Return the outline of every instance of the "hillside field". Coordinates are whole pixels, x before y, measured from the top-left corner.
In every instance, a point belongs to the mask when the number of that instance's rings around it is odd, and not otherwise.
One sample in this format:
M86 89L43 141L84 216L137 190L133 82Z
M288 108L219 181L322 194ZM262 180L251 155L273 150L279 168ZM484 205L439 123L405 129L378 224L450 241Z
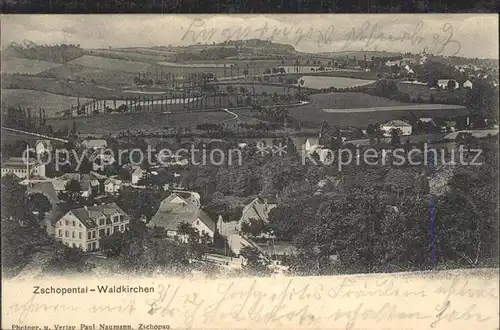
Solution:
M21 89L2 89L1 96L2 105L6 107L14 107L19 106L29 108L36 110L40 108L40 107L45 109L47 117L55 116L57 112L63 111L72 107L72 105L77 106L77 97L73 97L60 95L38 91ZM80 98L80 103L82 104L89 100L85 98Z
M167 128L182 127L194 127L199 124L208 123L220 123L234 117L223 111L212 111L210 112L191 112L172 114L167 114L159 112L147 112L119 114L110 114L93 117L85 117L66 119L52 119L47 121L47 124L51 124L54 130L65 127L71 127L75 121L78 133L102 135L124 132L164 132Z
M8 74L25 74L34 75L49 69L57 67L61 65L61 64L40 60L36 60L21 58L9 58L1 61L1 72Z

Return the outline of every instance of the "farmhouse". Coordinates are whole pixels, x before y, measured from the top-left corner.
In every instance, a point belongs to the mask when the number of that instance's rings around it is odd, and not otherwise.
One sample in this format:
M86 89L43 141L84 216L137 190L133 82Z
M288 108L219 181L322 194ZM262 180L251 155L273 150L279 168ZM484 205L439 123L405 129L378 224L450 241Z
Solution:
M56 239L69 246L77 247L85 251L92 251L99 250L99 239L109 236L116 232L124 232L128 227L129 221L129 217L115 202L101 205L87 206L70 210L58 220L55 226Z
M401 120L393 120L381 125L380 127L384 137L391 137L391 131L394 129L399 130L400 134L404 136L411 135L412 131L412 126L409 124Z
M198 194L190 192L184 192L189 195L184 197L182 192L175 192L162 201L156 213L147 225L150 228L164 230L169 237L178 237L183 241L188 238L178 235L178 228L182 223L186 223L198 230L200 236L208 235L213 240L216 227L216 223L201 209Z
M14 175L19 178L29 178L35 176L41 177L45 177L45 165L39 163L35 158L26 159L22 157L12 157L2 163L1 171L1 175L3 176L9 173Z

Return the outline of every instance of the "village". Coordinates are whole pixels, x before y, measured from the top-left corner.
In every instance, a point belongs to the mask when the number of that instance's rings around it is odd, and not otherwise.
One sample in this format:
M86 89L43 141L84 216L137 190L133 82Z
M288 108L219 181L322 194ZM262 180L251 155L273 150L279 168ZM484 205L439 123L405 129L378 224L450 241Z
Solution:
M498 59L432 54L419 46L405 52L372 50L328 52L299 50L298 46L266 40L252 39L150 47L82 46L78 44L41 44L13 41L2 49L2 252L5 275L19 280L59 274L102 276L113 274L160 274L221 276L320 275L434 270L444 268L488 267L497 265L498 197L498 141ZM397 152L412 161L397 164ZM366 162L367 152L376 161Z

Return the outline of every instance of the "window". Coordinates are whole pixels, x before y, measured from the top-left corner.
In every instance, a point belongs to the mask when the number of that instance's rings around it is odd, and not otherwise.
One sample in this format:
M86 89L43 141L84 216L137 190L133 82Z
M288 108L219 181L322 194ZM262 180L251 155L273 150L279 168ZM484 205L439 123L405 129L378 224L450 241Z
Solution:
M78 233L79 239L82 239L82 232L80 232Z
M95 250L96 248L96 242L93 242L92 245L92 250Z
M113 217L113 222L118 222L119 220L119 216L118 215Z
M196 223L196 225L199 225L199 220L197 220Z
M69 232L67 229L65 232L65 237L69 237Z
M115 232L119 231L119 226L114 226L113 228L113 232Z
M87 237L89 240L93 237L91 237L91 232L90 231L86 234L88 234Z
M73 227L76 227L76 221L73 221Z
M65 225L68 226L69 224L68 220L65 220Z
M88 251L92 250L92 245L90 244L88 244L87 249Z
M81 222L79 225L80 228L82 228Z
M124 230L124 225L120 225L120 231L123 232Z
M94 238L95 240L96 236L96 231L92 231L92 238Z
M105 219L103 218L102 217L99 221L99 225L101 226L105 225Z
M76 238L76 232L74 231L72 231L72 238Z
M104 229L100 229L99 232L99 237L101 238L105 237L105 230Z
M110 227L106 228L106 234L109 235L110 235L110 228L108 228Z
M58 233L60 234L57 236L62 237L62 230L59 229Z

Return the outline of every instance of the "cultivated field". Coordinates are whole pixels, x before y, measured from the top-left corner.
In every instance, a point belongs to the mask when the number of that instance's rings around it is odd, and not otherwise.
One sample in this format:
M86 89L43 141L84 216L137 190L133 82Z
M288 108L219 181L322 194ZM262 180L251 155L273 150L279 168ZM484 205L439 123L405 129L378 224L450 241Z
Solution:
M162 61L166 61L171 59L171 55L169 56L165 53L151 51L147 49L139 50L134 49L118 50L114 49L110 50L102 49L95 49L87 51L89 55L117 59L132 61L152 63L156 63Z
M136 74L135 73L91 67L73 64L65 64L58 67L47 70L38 74L37 76L47 78L53 78L58 80L62 80L66 79L76 81L82 81L93 82L98 85L113 86L131 85Z
M148 72L153 71L153 66L147 63L108 58L98 56L84 55L68 63L70 64L74 64L83 66L115 71L131 72L132 73Z
M34 75L49 69L60 66L61 64L39 60L35 60L20 58L9 58L1 61L1 73L14 74L16 73L21 74L25 74Z
M77 97L73 97L60 95L38 91L33 90L15 89L14 90L8 89L3 89L1 99L3 107L14 107L19 106L29 108L36 110L40 107L45 109L47 117L56 115L56 113L71 108L72 105L77 106ZM88 101L89 100L85 98L80 98L80 105Z

